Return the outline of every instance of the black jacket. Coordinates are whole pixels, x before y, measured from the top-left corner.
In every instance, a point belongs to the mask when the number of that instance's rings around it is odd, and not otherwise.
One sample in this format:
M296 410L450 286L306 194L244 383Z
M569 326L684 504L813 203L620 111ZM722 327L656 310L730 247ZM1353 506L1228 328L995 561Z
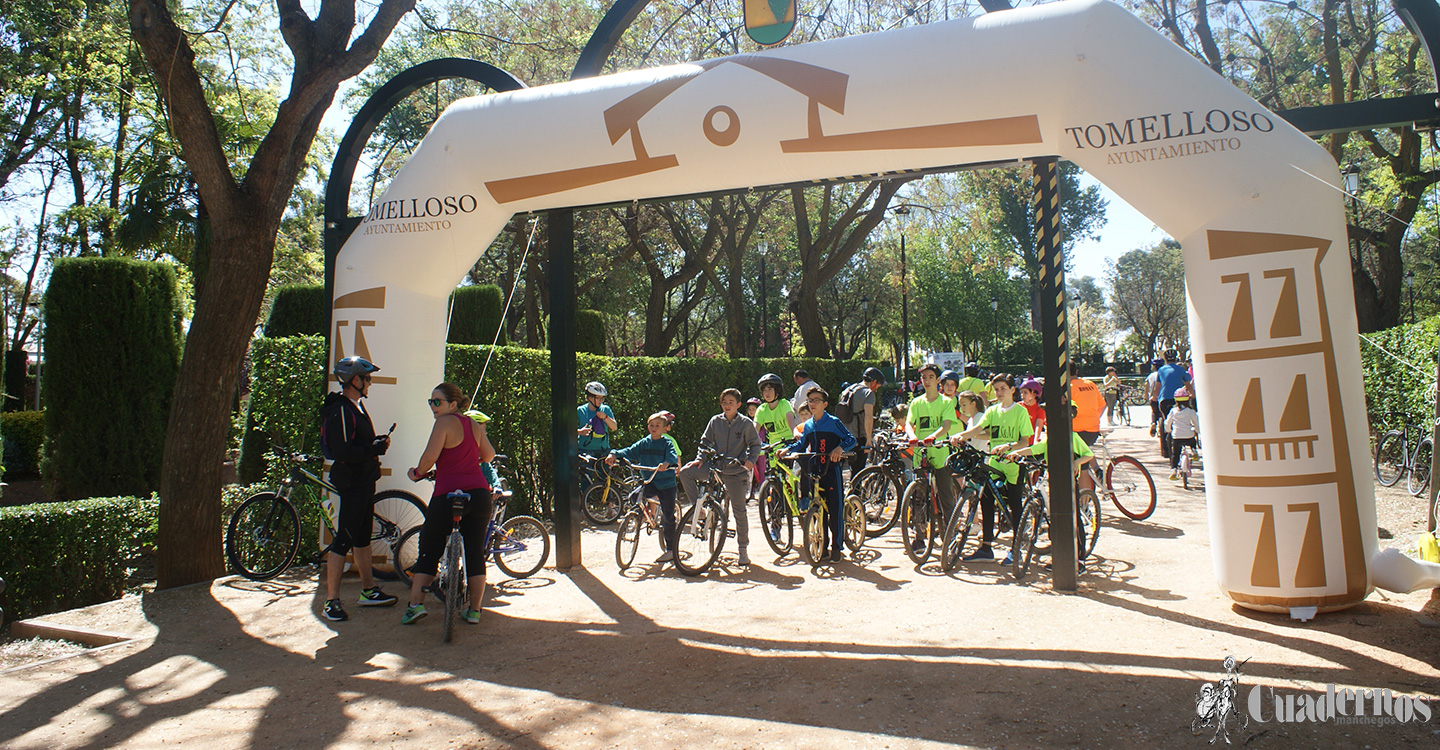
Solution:
M370 417L340 392L330 392L326 397L320 410L327 447L334 459L330 475L331 483L341 489L374 482L380 477L380 464L378 456L383 455L388 446L376 436Z

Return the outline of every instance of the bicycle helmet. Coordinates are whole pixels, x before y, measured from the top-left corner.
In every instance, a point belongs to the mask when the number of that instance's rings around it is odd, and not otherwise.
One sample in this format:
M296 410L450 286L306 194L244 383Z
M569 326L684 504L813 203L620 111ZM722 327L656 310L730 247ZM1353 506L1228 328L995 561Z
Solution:
M1166 349L1163 353L1163 358L1165 362L1174 362L1178 360L1178 351L1172 348L1170 349Z
M1028 389L1038 397L1042 395L1043 390L1043 386L1038 380L1031 378L1022 382L1018 389L1023 390Z
M964 372L967 377L979 377L980 367L977 362L969 362L964 367Z
M664 416L672 426L676 420L676 417L674 413L667 410L662 411L658 413Z
M783 391L783 382L780 376L774 373L765 373L757 382L757 386L763 394L764 386L769 385L775 388L778 394Z
M481 424L487 423L492 420L487 414L475 409L471 409L464 412L464 416L468 417Z
M862 373L862 381L869 382L878 382L883 384L887 381L884 375L877 367L869 367Z
M1180 387L1175 393L1173 398L1177 401L1188 401L1190 398L1190 393L1186 387Z
M379 371L380 368L364 358L356 356L349 356L336 363L332 371L342 385L348 385L355 376L364 376Z
M750 397L746 402L747 405L753 405L757 406L761 405L762 401L757 397Z
M597 381L590 381L585 386L585 392L589 395L599 396L604 397L609 395L604 385Z
M942 372L939 379L941 382L948 380L958 385L960 379L959 375L956 371L947 369Z

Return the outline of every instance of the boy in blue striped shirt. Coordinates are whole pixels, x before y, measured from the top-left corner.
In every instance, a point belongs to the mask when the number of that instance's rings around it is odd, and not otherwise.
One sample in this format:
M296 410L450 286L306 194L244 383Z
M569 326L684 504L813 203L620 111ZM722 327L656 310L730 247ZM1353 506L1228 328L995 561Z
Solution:
M666 551L654 562L661 563L673 561L678 539L678 530L676 520L676 475L674 466L679 462L675 450L665 434L669 421L664 413L657 412L649 417L646 424L648 435L626 448L612 451L604 460L613 467L619 457L639 466L658 467L646 480L641 498L658 500L662 513L662 531Z

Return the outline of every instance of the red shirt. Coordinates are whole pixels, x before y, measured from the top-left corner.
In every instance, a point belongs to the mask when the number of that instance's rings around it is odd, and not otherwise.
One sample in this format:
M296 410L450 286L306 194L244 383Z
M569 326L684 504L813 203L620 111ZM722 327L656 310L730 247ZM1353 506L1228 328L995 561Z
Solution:
M1030 416L1032 423L1032 429L1037 435L1040 431L1040 427L1045 423L1045 410L1043 405L1037 402L1033 404L1027 403L1023 404L1026 408Z

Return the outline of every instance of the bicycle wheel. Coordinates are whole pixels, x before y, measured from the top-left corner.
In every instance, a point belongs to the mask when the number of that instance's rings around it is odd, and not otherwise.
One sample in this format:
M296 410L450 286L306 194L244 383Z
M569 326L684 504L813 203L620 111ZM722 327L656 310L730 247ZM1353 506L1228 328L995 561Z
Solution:
M1139 460L1127 455L1121 455L1112 459L1106 469L1105 476L1106 494L1119 511L1130 519L1137 520L1145 520L1155 512L1157 495L1154 482L1145 466Z
M426 506L414 494L401 490L386 490L375 495L372 524L371 541L372 559L382 561L372 566L374 576L386 580L394 580L400 577L395 568L393 558L389 556L400 537L405 531L423 524Z
M1188 491L1190 489L1191 459L1188 450L1183 449L1179 461L1178 473L1181 475L1183 489Z
M462 556L463 541L458 531L453 531L446 546L442 575L444 595L444 612L442 620L442 642L450 642L454 626L458 619L461 607L467 599L465 573L463 569Z
M674 566L684 575L697 576L707 572L718 557L724 545L727 523L723 508L713 495L701 493L702 501L691 506L684 515L681 524Z
M1421 441L1412 457L1410 469L1406 482L1408 491L1414 496L1418 497L1424 494L1429 486L1433 453L1433 442L1428 438Z
M918 566L923 564L929 557L932 551L934 521L931 517L929 506L929 483L918 479L908 486L903 497L899 514L903 544L907 556Z
M1080 556L1082 560L1090 555L1095 547L1101 524L1101 511L1100 502L1095 492L1089 489L1081 489L1078 494L1078 509L1087 537L1085 547Z
M1022 509L1014 531L1015 539L1012 549L1013 559L1013 574L1017 582L1022 581L1027 576L1036 551L1040 534L1044 524L1043 511L1036 503L1027 502Z
M825 537L825 526L827 522L824 499L814 498L809 507L802 515L800 522L802 542L800 551L803 561L813 567L825 562L828 558L829 549Z
M758 496L759 513L762 531L767 543L777 555L784 556L793 548L794 534L794 521L789 512L788 505L784 497L783 482L766 479L761 484Z
M248 498L233 514L228 525L225 540L225 548L231 567L247 579L261 581L276 577L292 564L299 549L300 533L298 515L291 504L274 493L264 492Z
M505 521L491 539L492 558L496 565L509 576L516 579L527 578L540 570L548 560L550 540L546 527L538 519L528 516L514 516Z
M1392 486L1396 484L1404 473L1407 456L1403 444L1404 438L1401 432L1397 430L1393 430L1383 435L1377 445L1375 460L1375 475L1378 482L1383 486Z
M941 568L948 573L955 570L966 555L975 551L967 546L974 538L972 534L973 523L979 512L980 504L979 493L968 489L962 495L946 526L941 547Z
M638 548L640 531L643 521L639 512L632 510L623 516L617 531L616 544L616 561L620 570L624 571L632 564Z
M898 510L903 489L898 479L887 474L882 467L869 467L861 472L855 483L856 491L864 505L867 536L871 538L882 536L893 528L898 518Z
M843 499L842 510L844 521L844 544L853 554L863 548L867 535L866 516L863 503L857 495L849 494Z
M411 582L411 569L418 560L419 540L421 527L416 526L403 533L392 548L391 556L398 579L408 586Z
M610 483L600 481L590 486L584 494L582 504L582 514L592 525L605 526L615 522L619 517L622 500L628 492L627 488L619 482L612 480Z

